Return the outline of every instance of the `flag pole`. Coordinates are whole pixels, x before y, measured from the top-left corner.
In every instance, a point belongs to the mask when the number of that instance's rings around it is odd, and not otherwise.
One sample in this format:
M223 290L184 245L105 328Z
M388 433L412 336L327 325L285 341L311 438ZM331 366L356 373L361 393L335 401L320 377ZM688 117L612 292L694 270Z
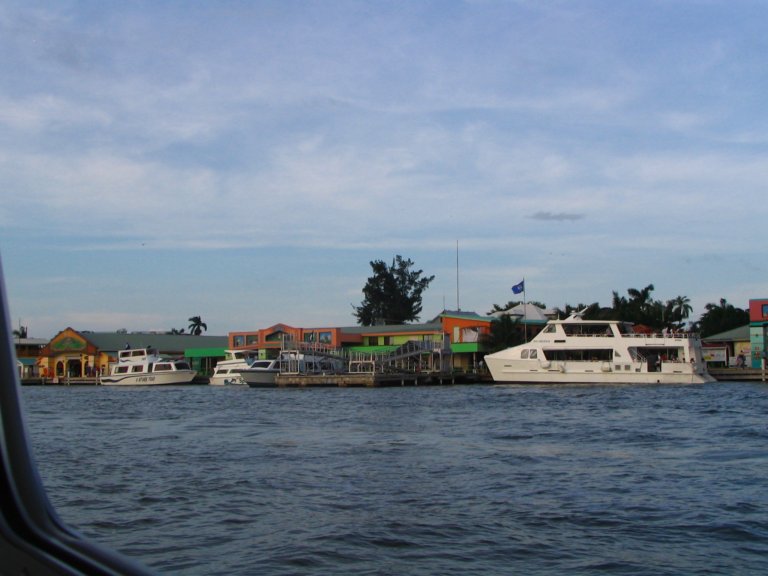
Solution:
M524 309L524 333L525 343L527 343L527 304L525 288L525 280L523 277L523 295L524 303L523 301Z

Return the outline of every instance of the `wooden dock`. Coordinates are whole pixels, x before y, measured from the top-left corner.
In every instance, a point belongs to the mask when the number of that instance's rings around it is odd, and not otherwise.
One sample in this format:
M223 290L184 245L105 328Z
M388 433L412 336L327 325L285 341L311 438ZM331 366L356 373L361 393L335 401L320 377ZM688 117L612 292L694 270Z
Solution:
M462 374L426 373L351 373L323 375L319 374L283 374L277 374L276 383L277 387L383 387L406 386L435 386L472 383L478 381L469 375Z
M768 379L768 371L764 371L760 369L750 368L709 368L708 371L713 377L719 381L761 381L766 382Z

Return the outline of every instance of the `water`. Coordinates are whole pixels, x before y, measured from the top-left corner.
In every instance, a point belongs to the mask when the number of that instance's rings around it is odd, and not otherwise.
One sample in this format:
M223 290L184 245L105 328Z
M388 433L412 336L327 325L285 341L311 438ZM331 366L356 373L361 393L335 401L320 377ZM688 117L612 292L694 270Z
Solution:
M31 387L23 389L31 439L45 485L62 518L88 536L167 574L364 575L538 574L615 575L768 574L768 386L758 383L720 383L702 386L473 386L367 389L274 390L227 387L110 388L106 387Z

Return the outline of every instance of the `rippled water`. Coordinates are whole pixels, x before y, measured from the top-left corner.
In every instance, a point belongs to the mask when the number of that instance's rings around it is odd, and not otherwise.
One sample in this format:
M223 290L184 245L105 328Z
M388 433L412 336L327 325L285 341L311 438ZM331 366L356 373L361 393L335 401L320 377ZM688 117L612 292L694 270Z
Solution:
M419 574L768 574L768 384L720 383L702 386L561 386L471 386L369 389L253 389L234 387L103 388L31 387L23 389L31 439L45 485L62 518L88 536L137 559L152 568L169 574Z

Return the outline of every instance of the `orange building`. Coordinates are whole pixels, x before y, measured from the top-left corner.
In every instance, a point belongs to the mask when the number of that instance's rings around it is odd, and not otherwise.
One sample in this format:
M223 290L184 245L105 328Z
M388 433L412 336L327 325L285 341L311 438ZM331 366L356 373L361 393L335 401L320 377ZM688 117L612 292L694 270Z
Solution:
M489 331L492 318L480 316L475 313L445 311L430 323L366 326L307 328L299 328L281 324L253 331L229 332L229 346L233 349L257 350L261 358L276 358L281 348L289 348L296 343L315 344L336 348L344 348L361 352L375 352L393 350L409 341L431 341L440 342L448 339L453 355L453 366L455 370L470 372L477 368L485 352L483 344L484 337Z

